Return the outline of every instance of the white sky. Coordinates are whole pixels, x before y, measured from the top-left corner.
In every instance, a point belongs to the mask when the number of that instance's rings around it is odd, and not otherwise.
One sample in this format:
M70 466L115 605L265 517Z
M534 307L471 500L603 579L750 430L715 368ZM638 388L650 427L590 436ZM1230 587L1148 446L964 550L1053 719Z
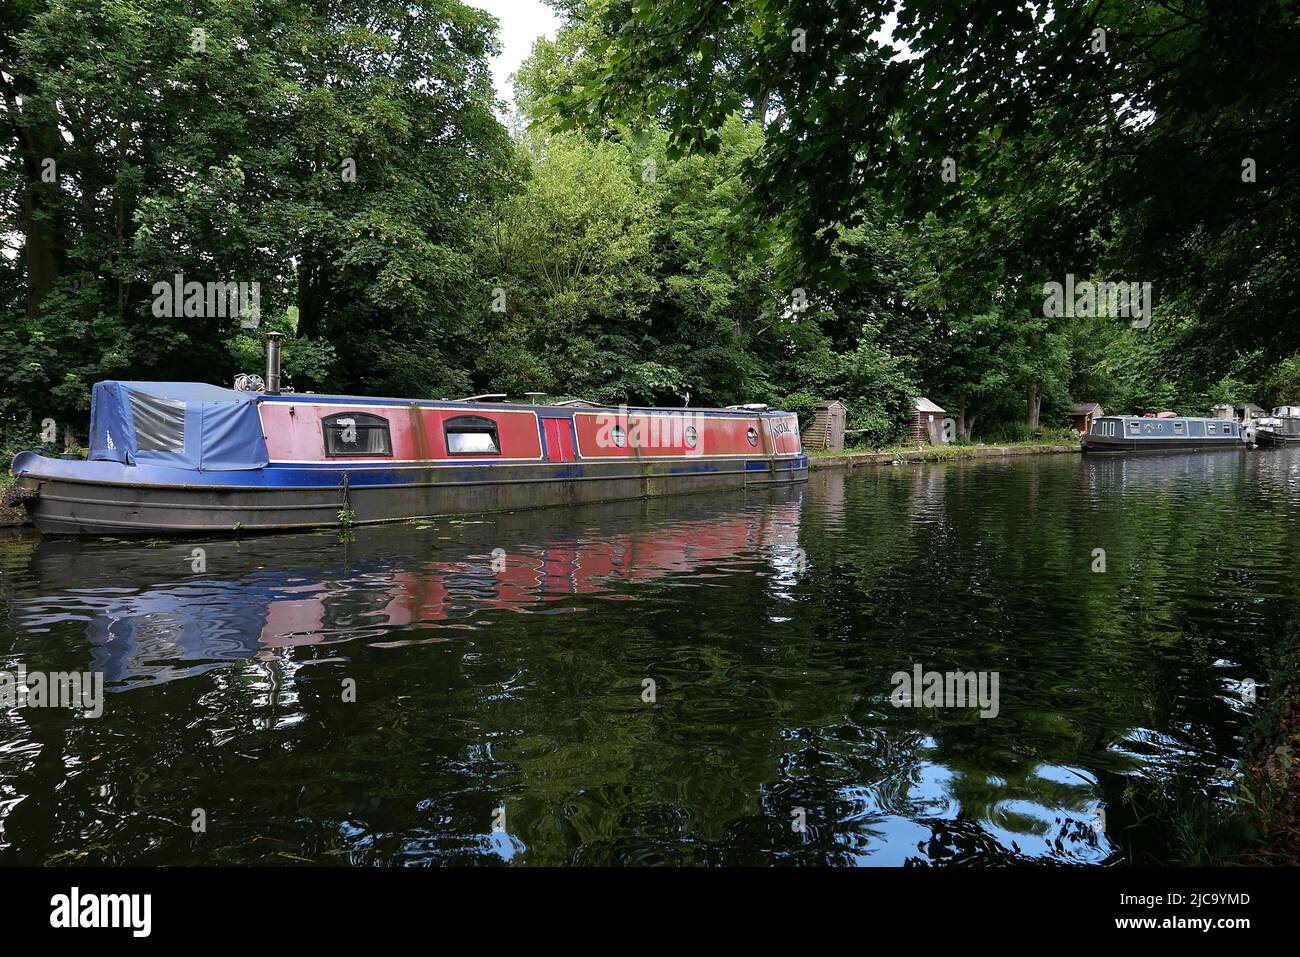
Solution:
M468 4L487 11L497 17L499 24L498 35L503 52L492 60L492 70L498 98L506 102L508 111L513 107L513 90L509 78L530 53L535 39L542 34L553 40L559 27L559 20L554 11L541 0L468 0Z

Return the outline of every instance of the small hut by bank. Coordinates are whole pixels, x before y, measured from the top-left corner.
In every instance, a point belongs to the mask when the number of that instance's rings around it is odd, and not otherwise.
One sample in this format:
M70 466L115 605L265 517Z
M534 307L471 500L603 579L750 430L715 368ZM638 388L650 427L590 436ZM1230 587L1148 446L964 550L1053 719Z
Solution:
M1240 422L1245 423L1255 418L1267 415L1266 410L1254 403L1250 402L1238 403L1234 408L1234 417Z
M943 420L946 414L945 410L927 398L923 397L916 397L913 402L913 409L909 429L911 441L921 444L946 444L948 440L943 428Z
M1074 404L1071 409L1071 428L1081 435L1090 432L1093 421L1105 414L1099 403L1092 402Z
M847 408L839 400L829 400L816 404L813 418L800 437L804 451L843 451Z

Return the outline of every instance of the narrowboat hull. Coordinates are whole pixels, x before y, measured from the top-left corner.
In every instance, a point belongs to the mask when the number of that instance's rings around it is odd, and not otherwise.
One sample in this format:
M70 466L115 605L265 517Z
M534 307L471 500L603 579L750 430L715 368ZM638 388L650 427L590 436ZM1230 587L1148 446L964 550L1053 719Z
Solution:
M1283 433L1260 429L1256 433L1256 443L1262 447L1279 447L1293 445L1300 443L1300 433Z
M381 523L460 514L483 513L772 486L807 480L808 457L716 459L690 462L600 462L457 466L438 465L381 469L307 469L271 467L256 473L222 473L210 481L196 482L193 475L168 475L169 469L149 469L150 475L117 463L69 461L23 453L14 461L15 486L28 495L27 507L36 528L44 533L82 535L207 534L218 532L264 532L326 526Z

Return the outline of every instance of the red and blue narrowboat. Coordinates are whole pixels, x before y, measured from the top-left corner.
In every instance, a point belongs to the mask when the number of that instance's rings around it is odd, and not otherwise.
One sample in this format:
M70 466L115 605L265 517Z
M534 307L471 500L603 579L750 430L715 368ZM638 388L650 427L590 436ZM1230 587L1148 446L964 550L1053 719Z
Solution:
M278 393L278 374L269 374L266 392L239 391L198 383L104 381L93 386L89 457L55 457L29 451L14 458L11 497L23 501L39 531L66 534L200 534L221 531L263 531L381 522L773 485L806 480L808 467L794 415L755 405L722 409L604 407L480 401L441 401Z

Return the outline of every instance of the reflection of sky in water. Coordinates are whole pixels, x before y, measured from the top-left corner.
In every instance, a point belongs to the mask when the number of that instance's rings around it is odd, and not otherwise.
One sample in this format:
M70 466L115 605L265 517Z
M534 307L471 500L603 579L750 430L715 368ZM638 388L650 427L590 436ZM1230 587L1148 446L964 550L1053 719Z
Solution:
M79 827L127 861L189 862L190 844L136 820L136 767L165 752L148 786L185 806L193 789L216 789L250 821L231 832L222 860L438 863L901 863L1110 862L1135 822L1122 805L1125 786L1191 771L1207 781L1238 752L1251 709L1242 696L1259 669L1248 636L1267 635L1294 592L1294 472L1269 459L1225 454L1208 463L1177 455L1161 463L1083 459L824 473L796 493L636 503L318 534L206 542L207 572L187 573L192 544L42 541L6 580L11 633L0 632L0 659L103 671L114 695L100 723L75 723L55 745L68 756L57 796L33 772L50 743L26 715L11 712L0 742L0 851L45 860ZM999 670L1001 714L988 721L956 710L891 708L889 675L912 667ZM1210 487L1233 528L1187 522ZM1085 574L1094 547L1107 548L1109 575ZM21 817L39 810L69 823L43 831ZM339 702L343 679L357 679L357 704ZM792 808L805 810L807 832L792 831ZM655 678L657 702L641 701L645 677ZM1235 509L1227 487L1249 496L1250 510ZM494 810L506 806L507 831L492 830Z

